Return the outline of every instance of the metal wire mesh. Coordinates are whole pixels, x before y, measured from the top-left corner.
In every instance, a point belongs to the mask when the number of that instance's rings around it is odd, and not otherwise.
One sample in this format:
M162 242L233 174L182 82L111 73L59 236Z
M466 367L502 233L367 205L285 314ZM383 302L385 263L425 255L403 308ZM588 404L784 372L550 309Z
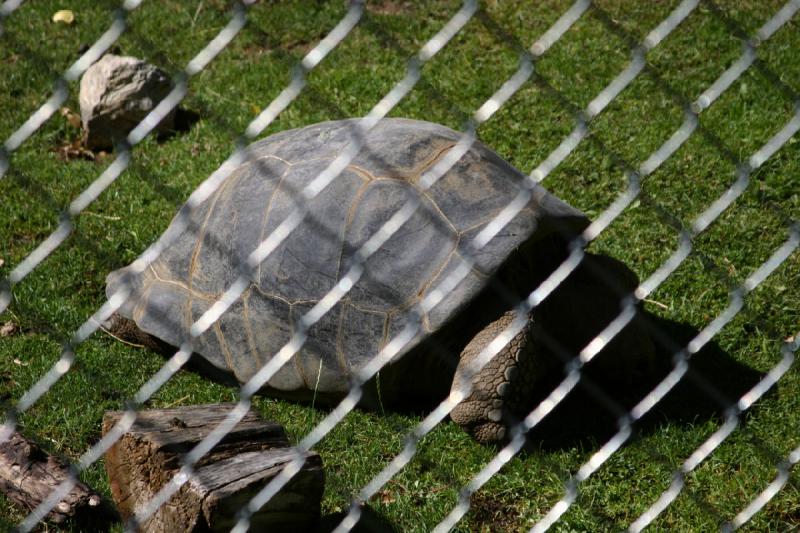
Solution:
M582 109L564 108L575 120L574 128L531 172L516 197L467 244L462 264L422 299L403 330L388 341L354 379L350 393L298 442L296 458L240 511L235 531L247 531L250 516L268 502L303 467L305 452L317 446L357 405L364 385L409 344L421 331L421 317L436 306L471 272L477 254L499 234L527 204L542 182L590 138L597 118L640 76L659 75L647 60L685 20L703 7L699 0L683 0L640 41L629 44L630 62ZM72 475L18 525L21 531L31 531L74 485L78 475L96 462L135 422L137 410L188 362L195 341L228 311L247 288L253 273L310 214L306 205L324 191L360 152L376 124L399 106L423 78L425 66L484 13L476 1L465 1L411 57L401 78L358 123L349 145L313 180L295 195L298 207L251 252L236 281L191 325L190 336L167 362L144 383L125 406L125 417L76 460ZM455 506L434 529L448 532L471 510L471 498L523 449L527 433L541 423L581 382L583 369L637 314L637 309L692 256L696 241L751 187L752 175L793 139L800 126L800 106L794 112L754 153L737 162L730 186L716 198L708 198L708 206L679 232L676 250L625 298L619 314L565 366L565 378L510 432L510 440L462 489ZM758 58L759 48L796 16L800 1L789 1L750 36L742 37L742 54L695 99L685 102L683 123L639 165L623 164L626 187L571 244L569 257L514 308L518 317L481 352L468 376L484 368L525 326L524 317L540 305L582 262L585 247L597 239L640 198L649 178L695 135L708 136L700 117L752 67L769 70ZM632 437L635 424L647 414L690 372L689 362L744 309L747 297L794 254L800 243L800 226L789 214L786 240L741 283L731 286L729 304L683 346L675 346L672 370L629 410L618 416L618 431L602 445L565 481L563 497L541 513L531 531L549 530L579 499L579 488ZM366 262L421 208L418 200L410 198L356 252L350 268L324 297L297 321L294 335L239 391L237 404L224 421L184 457L181 469L127 525L131 530L144 522L192 477L195 465L246 415L254 396L277 371L302 350L310 329L343 299L365 273ZM229 21L186 65L174 82L174 89L116 148L116 158L96 180L74 197L52 233L12 269L0 288L0 313L12 305L14 289L75 232L74 221L130 166L133 150L189 92L188 81L201 73L245 27L248 5L235 3ZM577 24L592 13L614 31L621 31L601 6L579 0L567 8L539 37L519 46L519 65L509 78L495 84L493 95L475 107L456 146L420 177L420 187L427 191L459 161L476 141L477 129L506 105L530 80L550 89L563 102L570 99L549 84L535 66ZM354 1L338 23L293 66L290 83L247 125L233 153L194 192L179 212L176 224L188 225L191 212L213 195L237 167L253 159L245 146L273 123L303 93L309 75L361 22L366 6ZM673 475L670 485L653 504L630 523L629 531L641 531L681 495L687 477L740 427L742 415L791 371L799 341L793 331L784 345L781 359L750 389L728 406L721 426L687 457ZM69 98L69 86L126 31L127 16L140 2L124 2L109 29L57 80L53 95L7 138L0 153L0 178L15 167L11 155L41 128ZM125 284L74 331L56 363L12 403L0 432L2 442L16 429L18 418L47 394L75 365L77 348L131 297L131 286ZM471 391L470 381L460 390L454 390L407 435L405 446L378 474L353 492L352 504L335 531L349 531L358 523L363 507L413 459L421 443ZM721 528L728 531L742 526L786 485L800 454L797 447L777 464L778 477ZM143 272L171 243L165 237L150 245L133 264L133 272ZM7 1L0 9L0 22L13 16L20 3ZM666 93L676 92L660 79L658 87ZM704 384L714 394L714 382ZM796 99L793 88L783 86ZM618 161L623 159L604 147Z

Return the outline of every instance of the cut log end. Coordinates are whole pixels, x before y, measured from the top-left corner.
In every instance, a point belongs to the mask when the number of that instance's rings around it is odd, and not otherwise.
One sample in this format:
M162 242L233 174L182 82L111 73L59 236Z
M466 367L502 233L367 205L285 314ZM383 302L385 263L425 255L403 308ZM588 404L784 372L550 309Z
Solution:
M228 531L236 522L237 513L262 488L281 472L284 466L297 457L297 451L290 447L284 429L277 423L264 421L251 410L196 466L193 477L141 527L141 531ZM106 466L114 499L124 519L131 518L179 471L181 456L190 450L223 420L235 404L216 404L145 411L140 413L135 423L106 454ZM305 464L286 486L251 518L252 530L299 531L313 528L319 519L324 480L321 459L315 452L304 454ZM104 418L103 431L108 432L121 416L122 412L108 412Z

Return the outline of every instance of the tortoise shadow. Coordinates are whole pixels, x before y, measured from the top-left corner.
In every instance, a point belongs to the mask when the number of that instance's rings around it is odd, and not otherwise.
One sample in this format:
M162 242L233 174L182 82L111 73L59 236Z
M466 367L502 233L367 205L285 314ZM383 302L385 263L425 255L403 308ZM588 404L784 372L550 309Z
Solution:
M640 310L636 319L653 340L655 365L647 375L636 374L637 369L608 372L594 369L591 362L582 370L580 383L527 435L526 450L556 449L579 446L595 446L597 442L605 442L618 431L617 421L660 383L673 367L672 358L698 334L698 329L688 324L674 321ZM635 424L635 430L643 434L655 432L665 424L688 424L706 420L723 418L725 410L765 376L735 359L712 340L690 358L689 370L663 399ZM420 344L419 354L437 357L437 364L427 366L436 385L430 395L411 393L413 388L406 387L408 376L415 376L416 384L421 385L419 358L405 357L393 364L396 376L404 377L395 388L401 392L393 401L386 394L381 402L380 387L387 393L395 385L388 378L379 385L374 379L364 385L361 407L380 411L386 409L400 414L426 415L448 394L461 346L449 345L446 339L471 338L474 332L463 330L463 321L455 320L442 328L443 335L431 335ZM193 354L186 369L236 389L240 384L229 371L220 369L201 356ZM120 337L156 351L167 357L175 353L175 348L141 331L128 320L129 332L116 330ZM538 398L532 398L532 409L562 382L565 374L557 370L546 376L537 384ZM488 287L485 301L480 297L479 305L502 305L513 300L514 295L499 294L496 287ZM315 402L307 397L269 389L261 393L307 404ZM334 407L341 395L318 394L315 399L317 408ZM565 360L569 358L569 350L547 346L547 351L552 351ZM566 330L555 335L571 335L572 331ZM174 321L175 317L163 316L163 320Z
M620 387L618 383L608 383L589 374L589 380L584 380L539 424L527 434L525 450L529 452L536 450L550 451L577 446L596 446L612 437L618 430L619 412L614 412L609 405L629 411L659 383L673 368L673 356L696 336L699 330L688 324L665 319L642 311L641 318L653 335L656 363L653 373L628 386ZM733 404L765 375L739 362L712 340L689 359L689 370L660 402L636 422L634 429L640 434L652 434L668 423L687 424L713 419L722 420L726 409ZM549 392L557 386L564 376L553 376L545 388Z
M397 531L388 520L379 513L368 506L369 505L362 506L360 519L351 531L355 533L394 533ZM347 512L339 512L322 516L314 533L331 533L347 515Z
M618 431L617 420L651 391L672 370L674 354L696 336L699 330L691 325L662 318L650 313L640 312L640 319L652 334L655 350L655 366L651 375L641 376L632 382L618 379L610 381L607 374L593 373L590 364L583 372L581 381L527 436L525 451L552 450L582 446L594 446L599 442L605 442ZM689 370L668 394L634 425L639 434L651 434L667 423L687 424L710 419L722 419L725 411L765 375L737 361L712 340L690 358ZM184 369L233 388L240 386L233 374L217 367L195 352ZM444 398L436 397L411 401L386 403L387 410L403 414L424 416ZM174 354L175 348L142 332L136 328L124 338L169 357ZM543 378L538 388L542 391L534 406L561 383L565 375L559 372ZM327 398L323 395L317 398L317 408L325 409L336 405L338 398ZM273 392L268 395L306 404L310 403L306 398ZM368 397L375 383L365 383L364 395ZM369 404L360 407L375 410Z

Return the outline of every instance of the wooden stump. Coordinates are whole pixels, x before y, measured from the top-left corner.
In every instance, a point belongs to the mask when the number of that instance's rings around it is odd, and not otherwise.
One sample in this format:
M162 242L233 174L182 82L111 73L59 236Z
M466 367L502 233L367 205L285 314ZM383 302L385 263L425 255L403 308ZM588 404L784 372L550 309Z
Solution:
M47 453L17 432L14 432L7 441L0 443L0 489L11 501L30 510L38 506L65 480L69 477L69 463ZM91 523L100 528L109 522L108 509L101 505L103 503L99 495L82 482L78 482L67 494L46 516L46 520L55 523L62 523L68 520L83 523Z
M295 451L290 447L284 430L278 423L262 421L252 410L196 465L194 476L140 528L144 531L228 531L236 522L236 513L255 494L280 472L283 466L294 458ZM235 404L212 404L140 412L133 426L107 453L105 463L113 496L124 519L131 517L157 493L180 469L180 457L191 449L223 420ZM307 453L305 466L277 495L251 518L252 531L303 531L314 527L319 518L324 479L321 460L317 453ZM107 412L102 423L104 435L119 420L123 412Z

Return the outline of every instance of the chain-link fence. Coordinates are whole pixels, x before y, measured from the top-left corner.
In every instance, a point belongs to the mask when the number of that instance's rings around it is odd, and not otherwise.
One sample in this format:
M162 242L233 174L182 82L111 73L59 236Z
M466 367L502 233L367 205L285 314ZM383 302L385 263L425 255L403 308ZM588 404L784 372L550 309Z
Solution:
M633 2L452 3L442 2L307 3L127 2L118 7L89 3L74 8L77 23L57 26L48 19L59 5L5 1L0 10L5 86L0 163L5 208L0 309L17 330L3 339L6 416L0 440L19 429L72 460L74 477L21 519L7 506L8 523L31 531L81 477L103 487L98 460L134 424L138 408L236 399L226 419L183 458L182 468L126 526L144 522L192 477L196 464L255 406L291 429L298 455L240 511L236 531L248 530L249 518L301 470L306 450L321 449L329 481L324 506L336 531L352 530L368 506L397 530L497 530L698 528L789 530L800 523L795 465L800 459L797 352L800 218L800 165L794 135L800 129L798 3ZM315 215L312 208L360 155L387 116L406 116L461 126L460 138L418 177L418 190L366 237L326 292L293 319L292 334L239 389L220 388L182 373L198 341L240 301L259 267ZM99 330L136 290L128 278L103 300L104 274L128 263L131 277L149 269L241 165L259 163L247 144L267 134L328 119L354 117L348 142L297 191L293 209L246 254L231 281L186 328L188 335L166 362L140 350L117 346ZM256 393L295 357L300 357L315 328L370 274L370 261L424 206L421 199L473 149L478 138L527 173L508 202L459 245L459 260L404 312L404 320L353 377L349 394L325 410L268 401ZM539 192L542 185L587 213L592 222L571 238L565 259L507 306L515 318L479 351L462 385L421 414L365 413L356 409L365 385L426 332L425 317L465 283L482 256ZM472 391L472 378L526 328L527 319L581 265L588 248L626 262L643 280L621 300L620 309L583 348L563 354L563 367L535 406L508 429L506 443L493 449L460 437L447 417ZM107 51L120 49L174 70L174 88L111 154L78 153L93 160L75 160L56 148L78 134L65 123L81 74ZM643 320L666 370L639 392L609 390L583 370L633 320ZM166 140L151 139L155 125L181 105L199 114L199 121ZM123 406L126 415L100 438L98 413ZM580 438L549 438L572 423ZM182 203L172 231L156 239ZM340 459L351 446L361 458ZM595 432L593 417L610 422ZM128 362L100 355L112 350ZM43 105L46 85L56 83ZM578 409L562 408L578 397Z

